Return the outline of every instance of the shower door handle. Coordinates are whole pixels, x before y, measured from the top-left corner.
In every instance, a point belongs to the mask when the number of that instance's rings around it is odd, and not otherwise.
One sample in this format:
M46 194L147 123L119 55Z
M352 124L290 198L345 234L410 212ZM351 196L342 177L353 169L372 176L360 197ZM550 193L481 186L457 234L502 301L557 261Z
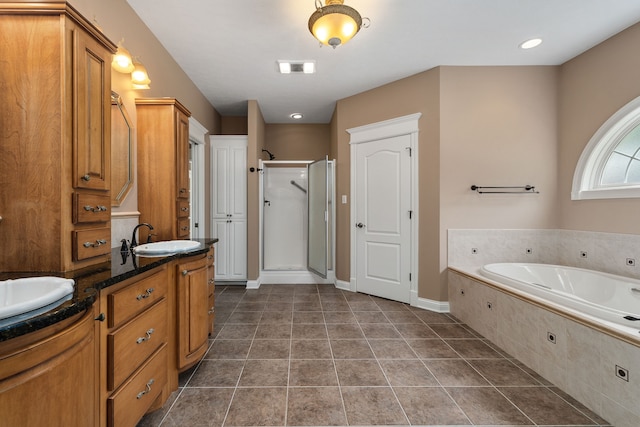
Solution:
M362 223L360 222L356 224L357 229L358 228L362 228L367 227Z

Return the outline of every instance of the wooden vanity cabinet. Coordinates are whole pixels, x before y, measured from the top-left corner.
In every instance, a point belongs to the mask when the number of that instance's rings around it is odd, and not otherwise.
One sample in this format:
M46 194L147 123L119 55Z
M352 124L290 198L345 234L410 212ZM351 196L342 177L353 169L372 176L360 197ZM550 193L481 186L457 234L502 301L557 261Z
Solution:
M3 47L0 73L3 89L0 93L0 123L0 180L2 187L0 194L0 240L4 247L0 259L0 272L33 271L63 272L82 268L108 261L111 244L110 219L110 128L111 58L117 47L65 1L43 4L42 3L16 2L0 3L0 43Z
M2 343L0 347L0 427L37 426L48 426L83 427L96 425L98 411L96 367L95 324L93 309L46 328Z
M199 361L205 354L208 348L210 296L209 278L212 250L206 254L187 258L178 261L175 266L176 272L177 322L177 348L178 352L177 367L180 372L184 371Z
M208 301L208 316L209 314L208 323L208 330L209 336L212 336L214 332L215 322L215 283L214 276L215 278L214 251L214 247L213 244L207 254L208 274L208 294L209 292Z
M167 264L118 284L102 289L100 296L100 312L105 316L100 325L100 353L101 393L100 402L101 410L100 425L114 427L135 426L145 413L161 406L177 386L177 369L170 364L170 352L175 346L175 311L172 303L175 299L173 286L169 286L172 277Z
M189 119L190 113L178 100L171 98L146 98L136 100L137 130L138 209L140 213L140 222L150 223L155 228L152 232L157 240L189 239L190 233L189 210L189 190ZM147 235L140 235L140 241L145 241ZM140 230L144 234L149 230Z

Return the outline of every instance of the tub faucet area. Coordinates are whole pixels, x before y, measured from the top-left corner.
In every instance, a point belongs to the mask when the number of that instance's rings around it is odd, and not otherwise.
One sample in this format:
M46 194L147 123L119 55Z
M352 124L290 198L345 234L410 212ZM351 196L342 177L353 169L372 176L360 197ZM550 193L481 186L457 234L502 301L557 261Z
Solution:
M136 233L140 227L144 226L148 227L150 231L154 229L152 225L148 223L142 223L137 225L136 225L133 230L132 235L130 242L130 248L132 249L138 245L136 237ZM151 235L149 235L147 243L150 243L151 237Z

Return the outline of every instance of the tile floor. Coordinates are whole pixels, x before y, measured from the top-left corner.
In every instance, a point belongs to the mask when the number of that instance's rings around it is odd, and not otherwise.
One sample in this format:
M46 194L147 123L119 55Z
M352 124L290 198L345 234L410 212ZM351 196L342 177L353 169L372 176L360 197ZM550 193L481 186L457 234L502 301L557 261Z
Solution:
M503 352L451 316L418 309L399 303L362 294L341 291L330 285L264 285L258 290L247 290L242 286L218 286L216 290L216 330L206 357L195 367L180 376L180 386L163 408L146 416L137 426L312 426L335 425L509 425L580 426L609 425L605 421Z

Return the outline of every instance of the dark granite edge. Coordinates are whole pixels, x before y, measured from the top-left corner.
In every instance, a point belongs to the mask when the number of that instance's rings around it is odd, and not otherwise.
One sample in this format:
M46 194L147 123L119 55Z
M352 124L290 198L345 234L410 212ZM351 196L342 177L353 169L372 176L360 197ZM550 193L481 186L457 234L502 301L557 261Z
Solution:
M15 338L45 328L91 308L97 299L99 291L156 268L177 259L194 256L207 253L210 246L217 242L218 238L208 238L204 239L191 239L201 242L200 247L187 252L179 253L165 257L153 258L136 256L129 253L124 257L119 248L113 248L110 265L99 267L93 271L84 271L76 276L70 275L76 281L73 297L69 300L50 310L45 313L4 326L0 326L0 342ZM34 275L25 272L25 276ZM121 264L116 264L120 261L126 261Z

